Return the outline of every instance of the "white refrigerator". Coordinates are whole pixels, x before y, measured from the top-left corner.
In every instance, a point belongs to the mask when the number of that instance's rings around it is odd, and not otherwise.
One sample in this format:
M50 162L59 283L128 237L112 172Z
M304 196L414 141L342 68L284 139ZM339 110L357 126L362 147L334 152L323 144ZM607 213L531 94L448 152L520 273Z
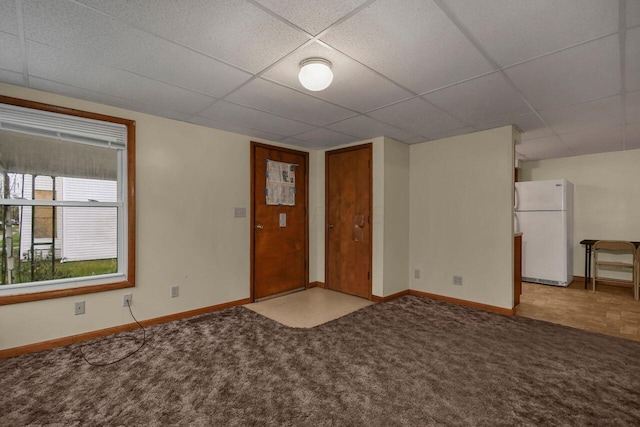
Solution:
M553 180L522 182L516 183L515 198L515 213L514 228L516 232L522 232L522 281L561 286L568 286L573 279L573 184L565 179Z

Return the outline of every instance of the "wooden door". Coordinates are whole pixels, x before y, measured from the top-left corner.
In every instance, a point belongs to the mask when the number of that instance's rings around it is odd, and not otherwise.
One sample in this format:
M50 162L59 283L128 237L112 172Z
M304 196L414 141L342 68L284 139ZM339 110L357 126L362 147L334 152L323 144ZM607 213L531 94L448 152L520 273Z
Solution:
M372 229L371 222L372 200L372 173L371 169L372 145L368 144L339 150L326 152L326 268L325 277L327 288L371 299L371 289Z
M306 287L308 283L308 225L307 216L308 194L308 153L252 142L251 146L252 178L251 220L252 226L251 238L252 246L252 299L254 300ZM277 205L268 205L265 191L267 183L267 160L271 161L295 164L295 206Z

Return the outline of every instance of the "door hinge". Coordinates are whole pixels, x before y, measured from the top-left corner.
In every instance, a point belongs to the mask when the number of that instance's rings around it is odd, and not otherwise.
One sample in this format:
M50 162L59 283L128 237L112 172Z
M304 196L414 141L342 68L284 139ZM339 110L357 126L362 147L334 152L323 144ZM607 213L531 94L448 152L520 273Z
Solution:
M367 275L367 279L370 280L370 272L368 272Z

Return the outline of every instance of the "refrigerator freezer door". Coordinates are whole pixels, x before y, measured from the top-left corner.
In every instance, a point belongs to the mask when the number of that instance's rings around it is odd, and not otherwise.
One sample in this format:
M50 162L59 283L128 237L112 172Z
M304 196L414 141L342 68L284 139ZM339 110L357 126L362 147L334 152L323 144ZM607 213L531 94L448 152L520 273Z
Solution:
M523 235L522 240L522 272L523 280L533 282L565 286L570 282L568 271L567 246L566 211L539 211L537 212L516 212L516 220Z
M547 180L545 181L538 181L520 182L516 183L515 208L516 211L555 211L566 210L566 180Z

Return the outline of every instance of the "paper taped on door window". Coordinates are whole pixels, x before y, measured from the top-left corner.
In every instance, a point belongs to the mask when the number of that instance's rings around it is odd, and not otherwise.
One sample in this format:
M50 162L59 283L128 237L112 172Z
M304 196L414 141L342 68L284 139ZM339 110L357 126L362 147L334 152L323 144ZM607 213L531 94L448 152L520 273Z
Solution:
M278 205L295 206L295 195L296 191L295 180L295 172L296 164L273 161L268 159L266 161L266 187L265 192L267 205Z

